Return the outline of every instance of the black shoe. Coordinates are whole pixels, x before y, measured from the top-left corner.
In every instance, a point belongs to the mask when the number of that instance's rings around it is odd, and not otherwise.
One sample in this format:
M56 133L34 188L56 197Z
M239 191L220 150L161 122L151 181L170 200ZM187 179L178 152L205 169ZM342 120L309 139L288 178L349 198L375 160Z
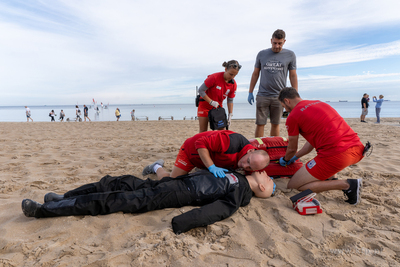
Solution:
M339 180L338 179L338 178L330 178L325 181Z
M360 202L361 198L360 196L362 184L362 179L347 179L347 183L348 182L350 186L348 190L342 190L347 197L348 199L346 202L353 205L357 205Z
M24 199L21 204L22 210L25 216L28 217L34 217L39 218L40 216L40 210L42 205L39 203L35 201L28 199Z
M58 200L64 199L64 195L59 195L55 193L51 192L49 193L48 193L44 196L44 200L45 204L47 202Z

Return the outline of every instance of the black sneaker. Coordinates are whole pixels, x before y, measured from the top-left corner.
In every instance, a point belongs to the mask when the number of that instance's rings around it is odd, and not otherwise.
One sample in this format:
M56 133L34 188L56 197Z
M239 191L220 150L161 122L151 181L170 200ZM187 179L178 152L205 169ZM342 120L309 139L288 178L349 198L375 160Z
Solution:
M345 201L348 203L353 205L357 205L360 202L361 198L360 196L362 184L362 180L361 178L359 179L347 179L347 183L348 182L350 186L348 190L342 190L347 197L348 199Z
M64 199L64 195L60 195L52 192L48 193L44 196L44 200L45 204L47 202L58 200Z
M42 205L39 203L35 201L28 199L24 199L22 202L21 206L23 212L26 217L35 217L39 218L40 216L40 210Z
M164 166L164 160L161 159L154 162L155 163L146 166L143 170L142 175L144 176L150 174L155 174L155 171L154 173L153 169L156 164L162 165L160 166Z

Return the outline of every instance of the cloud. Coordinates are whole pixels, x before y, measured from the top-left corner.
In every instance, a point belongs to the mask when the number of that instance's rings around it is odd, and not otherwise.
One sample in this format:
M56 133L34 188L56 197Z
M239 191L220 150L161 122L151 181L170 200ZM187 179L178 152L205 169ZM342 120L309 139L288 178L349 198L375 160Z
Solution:
M301 56L297 59L299 68L304 68L317 67L337 64L341 64L366 61L378 59L400 55L400 41L394 41L394 42L372 45L367 46L363 47L359 47L344 49L338 51L326 53L322 53L305 56Z
M371 94L383 94L389 96L394 100L398 99L398 95L395 89L400 82L400 73L395 73L375 74L368 72L361 75L337 76L318 76L300 77L299 82L300 87L299 91L302 97L306 99L336 100L343 99L351 101L359 100L363 93L368 92Z

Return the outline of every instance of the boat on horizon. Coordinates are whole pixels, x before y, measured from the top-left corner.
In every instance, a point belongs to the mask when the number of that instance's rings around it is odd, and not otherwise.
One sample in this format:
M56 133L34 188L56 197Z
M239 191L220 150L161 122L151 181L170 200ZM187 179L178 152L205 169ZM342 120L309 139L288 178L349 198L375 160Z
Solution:
M348 100L339 100L339 102L348 102Z

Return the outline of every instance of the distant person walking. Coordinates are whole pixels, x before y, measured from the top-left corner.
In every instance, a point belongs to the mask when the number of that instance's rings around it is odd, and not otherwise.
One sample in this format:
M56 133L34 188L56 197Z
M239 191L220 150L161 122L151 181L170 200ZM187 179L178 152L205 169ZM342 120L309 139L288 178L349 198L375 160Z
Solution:
M293 51L282 48L286 41L285 38L285 32L279 28L273 33L271 41L272 47L261 51L258 53L251 78L249 89L248 101L251 106L254 101L253 91L261 73L261 75L258 92L256 98L256 124L255 137L260 137L264 136L264 128L267 123L267 119L269 115L271 125L270 136L279 136L280 132L279 124L283 113L283 108L278 98L278 96L281 90L286 87L287 77L289 72L289 79L292 87L298 90L298 82L296 68L296 57Z
M60 117L59 118L61 122L63 122L65 115L64 111L62 109L60 112Z
M380 118L381 106L384 100L384 96L383 95L379 95L379 101L376 96L373 96L373 102L376 102L376 106L375 107L377 120L376 123L380 123Z
M226 71L216 73L209 75L199 89L200 99L198 107L197 115L199 119L199 133L204 132L208 130L208 122L209 124L208 114L211 109L219 107L223 107L223 102L225 98L227 98L228 116L228 125L230 125L233 114L233 100L235 96L236 92L237 85L234 79L240 70L241 66L236 60L231 60L222 64Z
M84 106L84 120L86 123L86 118L90 121L91 121L89 117L88 116L88 108L85 104Z
M29 118L33 123L33 119L31 117L31 110L26 106L25 105L26 112L27 122L29 122Z
M54 111L55 110L51 110L51 113L50 111L49 115L51 118L51 122L53 122L54 121L55 123L55 117L56 115Z
M365 118L368 113L368 109L369 105L368 101L369 95L366 93L364 93L362 100L361 98L362 113L360 117L360 121L366 123Z
M121 113L119 108L116 108L115 113L115 115L117 119L118 122L121 116Z
M81 116L81 112L78 105L76 105L76 117L75 121L81 121L82 120L80 116Z
M134 121L135 119L135 112L134 108L131 112L131 120Z

